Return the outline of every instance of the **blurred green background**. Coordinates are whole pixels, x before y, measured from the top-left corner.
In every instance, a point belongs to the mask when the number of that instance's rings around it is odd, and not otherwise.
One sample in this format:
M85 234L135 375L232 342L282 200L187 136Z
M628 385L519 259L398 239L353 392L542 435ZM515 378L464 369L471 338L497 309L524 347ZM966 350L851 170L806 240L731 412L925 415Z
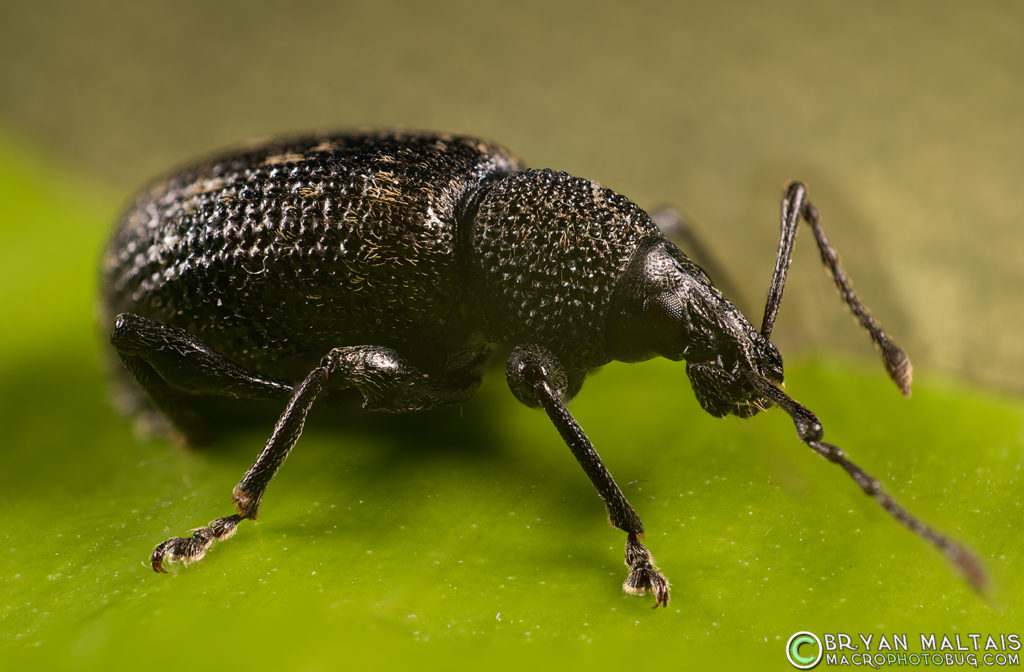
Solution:
M6 432L0 488L0 665L6 661L105 669L141 660L203 668L252 663L282 669L519 667L563 662L750 665L785 670L783 644L792 632L1008 632L1020 627L1020 466L1024 434L1024 342L1018 296L1022 285L1024 138L1024 5L1012 2L533 3L8 3L0 11L0 266L0 412ZM678 365L610 366L590 380L572 408L647 523L650 546L674 585L668 611L620 594L622 534L608 530L590 487L544 418L514 403L497 371L467 406L405 419L369 417L343 432L315 421L270 491L261 518L190 570L159 578L142 565L153 543L228 512L228 492L267 436L262 426L200 453L137 438L108 405L93 311L97 260L110 227L128 198L151 177L217 148L280 132L354 126L400 126L479 134L505 143L534 167L552 167L597 180L647 207L671 203L689 215L741 290L736 302L757 322L775 255L780 188L788 179L803 179L861 295L915 362L916 396L902 401L824 276L810 237L801 235L775 339L787 360L788 390L821 415L828 434L913 510L972 545L987 561L998 589L990 602L973 595L934 552L893 523L836 468L810 456L777 412L742 423L703 416Z

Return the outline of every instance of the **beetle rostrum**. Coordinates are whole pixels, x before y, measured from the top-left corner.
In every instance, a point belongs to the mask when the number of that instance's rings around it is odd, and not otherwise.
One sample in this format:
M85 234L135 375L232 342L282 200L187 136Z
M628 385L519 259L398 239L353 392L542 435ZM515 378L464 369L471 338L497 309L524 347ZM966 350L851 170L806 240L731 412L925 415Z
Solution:
M973 553L908 513L838 448L822 441L823 429L816 416L782 391L782 357L769 339L779 310L798 223L806 222L845 302L880 347L888 372L904 394L910 396L911 363L859 302L802 184L790 183L783 193L779 247L761 328L755 328L660 229L671 217L649 215L628 199L593 182L556 171L526 169L510 151L483 139L439 134L385 131L301 137L271 141L200 163L155 184L138 197L113 234L102 264L102 318L125 371L124 392L138 410L160 414L189 441L200 442L210 421L202 411L217 399L279 402L283 409L263 450L232 492L236 513L155 547L150 565L160 573L170 561L198 562L213 542L232 536L241 520L257 518L263 493L301 434L307 414L317 399L341 390L356 390L367 409L400 413L462 402L476 391L492 350L505 348L507 384L519 402L543 409L604 501L611 523L626 533L627 593L653 593L656 607L668 603L669 586L642 541L644 526L567 407L588 373L613 360L635 362L657 356L683 361L699 404L713 416L749 417L775 404L793 418L799 438L820 455L838 464L893 517L939 548L980 591L986 583L983 567Z

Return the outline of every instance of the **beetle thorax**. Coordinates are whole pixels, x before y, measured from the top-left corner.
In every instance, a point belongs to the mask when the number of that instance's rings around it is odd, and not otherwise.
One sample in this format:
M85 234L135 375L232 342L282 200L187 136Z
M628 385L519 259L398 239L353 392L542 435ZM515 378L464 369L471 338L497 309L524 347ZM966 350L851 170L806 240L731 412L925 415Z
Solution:
M611 360L605 349L605 327L613 290L643 240L661 235L648 216L633 202L593 182L550 170L527 170L508 176L493 185L481 199L467 236L463 237L474 289L492 340L510 344L534 343L550 349L563 361L571 377L581 377L588 370Z

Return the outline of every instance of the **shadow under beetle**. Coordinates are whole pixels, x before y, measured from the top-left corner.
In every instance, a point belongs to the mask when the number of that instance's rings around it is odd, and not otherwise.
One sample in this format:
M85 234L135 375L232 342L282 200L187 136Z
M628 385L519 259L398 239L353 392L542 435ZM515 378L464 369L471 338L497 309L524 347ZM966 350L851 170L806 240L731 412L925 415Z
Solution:
M879 347L889 374L905 396L910 394L911 363L860 303L801 183L787 185L782 201L780 242L761 327L758 331L636 204L594 182L549 170L525 169L509 150L471 137L386 131L279 139L210 160L158 183L138 198L113 235L103 261L102 317L113 329L110 342L138 386L125 387L138 406L157 410L192 442L204 435L199 410L213 397L280 401L286 405L265 447L233 491L236 513L155 547L150 565L160 573L168 561L197 562L214 541L228 538L242 519L255 519L266 487L298 439L309 411L319 396L354 387L370 410L405 412L464 402L475 392L493 346L511 347L505 373L512 392L524 405L542 407L606 504L611 524L626 532L626 592L653 592L656 606L668 604L669 586L640 539L645 528L566 405L591 371L613 360L636 362L658 356L684 361L697 401L711 415L749 417L775 404L792 416L800 441L842 468L894 518L939 548L979 590L987 582L981 563L970 551L910 515L838 447L825 442L818 417L782 391L782 357L769 339L778 313L798 224L807 222L844 301Z

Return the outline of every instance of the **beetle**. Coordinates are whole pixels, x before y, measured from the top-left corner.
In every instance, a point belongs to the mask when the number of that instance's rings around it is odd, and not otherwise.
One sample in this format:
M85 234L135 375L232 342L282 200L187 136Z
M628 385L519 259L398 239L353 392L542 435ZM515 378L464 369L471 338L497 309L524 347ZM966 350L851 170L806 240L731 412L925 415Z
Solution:
M645 528L566 405L591 371L611 361L636 362L658 356L684 362L698 403L712 416L750 417L774 404L791 416L800 440L845 471L894 518L940 549L979 590L985 585L984 569L971 551L912 516L837 447L824 441L819 418L783 391L783 358L769 339L779 311L798 224L806 221L843 300L880 349L887 372L907 397L913 372L908 358L860 303L802 183L789 183L782 196L779 245L760 330L755 328L640 206L595 182L552 170L526 169L513 153L493 142L465 136L399 131L364 131L275 139L207 160L156 183L138 197L116 229L103 258L101 312L126 376L129 399L160 414L189 441L203 438L202 409L214 399L274 401L285 405L264 448L231 493L236 512L155 547L149 562L158 573L171 561L198 562L213 542L232 536L241 520L256 519L264 491L298 439L315 400L343 390L357 390L366 409L400 413L465 402L474 392L493 350L505 347L507 384L520 403L543 409L598 492L613 526L625 532L626 592L654 594L655 607L668 603L669 585L641 540Z

